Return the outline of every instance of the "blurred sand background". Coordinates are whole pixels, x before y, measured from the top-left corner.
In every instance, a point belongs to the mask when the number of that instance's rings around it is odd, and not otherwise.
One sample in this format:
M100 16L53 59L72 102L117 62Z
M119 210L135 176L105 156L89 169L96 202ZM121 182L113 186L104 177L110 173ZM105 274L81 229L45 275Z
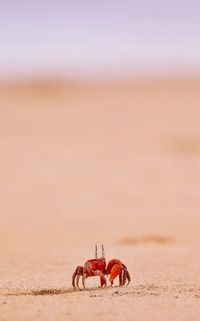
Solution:
M36 0L22 1L8 0L1 3L0 18L0 258L0 321L95 321L200 321L200 315L200 70L200 18L200 2L196 0L185 1L179 0L130 0L90 1ZM113 288L99 289L99 278L91 278L86 281L87 291L74 291L71 286L71 276L77 266L94 257L94 246L104 243L107 261L117 257L128 267L132 280L128 287L118 287L118 279Z
M176 78L131 80L124 82L111 82L107 84L74 83L58 81L34 81L1 85L0 92L0 174L1 178L0 209L1 260L0 269L0 320L95 320L196 320L200 319L200 259L199 255L200 233L200 129L199 122L200 80L196 78ZM98 278L87 280L88 291L71 291L71 276L76 266L93 257L95 243L105 245L107 259L119 258L127 265L133 279L128 288L96 289L99 284Z

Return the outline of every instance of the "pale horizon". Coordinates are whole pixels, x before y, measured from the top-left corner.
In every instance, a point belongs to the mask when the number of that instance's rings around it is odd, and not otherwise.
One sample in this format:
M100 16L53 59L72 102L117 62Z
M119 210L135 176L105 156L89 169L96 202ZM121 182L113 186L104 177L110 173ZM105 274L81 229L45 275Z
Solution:
M21 2L20 5L13 0L3 4L0 13L0 37L2 45L0 60L0 79L22 78L55 75L66 78L80 78L123 77L128 75L184 73L195 74L200 73L200 44L199 37L200 23L198 15L200 5L198 1L170 1L162 3L156 0L148 1L118 1L117 5L114 1L97 3L75 1L71 2L57 1L39 3L39 1Z

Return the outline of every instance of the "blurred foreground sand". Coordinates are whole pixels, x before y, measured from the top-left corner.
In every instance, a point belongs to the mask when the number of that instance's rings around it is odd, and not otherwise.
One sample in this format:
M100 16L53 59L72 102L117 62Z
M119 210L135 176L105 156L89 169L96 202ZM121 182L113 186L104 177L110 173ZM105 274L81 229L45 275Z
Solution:
M0 272L0 321L23 320L138 320L144 321L157 320L200 320L200 168L200 80L177 80L131 82L122 84L98 85L81 85L57 83L34 83L0 87L0 233L1 237L0 248L1 257ZM71 275L75 266L94 256L94 244L105 243L107 260L118 256L127 266L132 276L132 282L128 288L93 289L100 284L98 278L87 280L89 291L71 293Z

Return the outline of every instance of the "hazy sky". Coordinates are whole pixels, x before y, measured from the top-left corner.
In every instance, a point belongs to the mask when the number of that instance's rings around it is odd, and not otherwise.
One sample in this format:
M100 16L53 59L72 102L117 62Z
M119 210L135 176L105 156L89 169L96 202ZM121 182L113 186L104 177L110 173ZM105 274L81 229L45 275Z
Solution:
M46 73L56 73L68 76L78 75L85 76L98 72L99 74L106 73L116 74L122 72L134 72L160 70L164 71L181 69L192 70L200 70L200 0L132 0L98 0L85 1L77 0L28 0L24 1L16 0L0 0L0 76L19 76L34 75Z

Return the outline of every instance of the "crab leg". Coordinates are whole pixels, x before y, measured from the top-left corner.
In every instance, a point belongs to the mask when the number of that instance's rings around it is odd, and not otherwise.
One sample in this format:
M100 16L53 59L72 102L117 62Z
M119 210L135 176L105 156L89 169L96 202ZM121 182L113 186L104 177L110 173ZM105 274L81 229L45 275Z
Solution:
M130 273L129 274L128 270L126 270L126 276L128 280L127 286L128 286L131 280Z
M76 272L74 272L72 278L72 285L74 289L76 287L75 284Z
M122 285L125 285L126 284L126 280L128 280L127 286L130 282L131 280L131 278L126 266L123 264L122 263L123 272Z
M80 289L79 284L80 275L77 275L76 282L76 287Z
M77 275L79 272L79 267L78 265L75 271L72 276L72 284L73 288L77 288L76 287L75 283Z
M123 284L123 270L119 275L119 286L122 286Z
M101 287L103 287L107 285L107 282L105 277L102 272L101 274L100 272L100 281Z
M85 281L87 277L86 274L83 274L82 279L82 283L84 290L85 288Z

